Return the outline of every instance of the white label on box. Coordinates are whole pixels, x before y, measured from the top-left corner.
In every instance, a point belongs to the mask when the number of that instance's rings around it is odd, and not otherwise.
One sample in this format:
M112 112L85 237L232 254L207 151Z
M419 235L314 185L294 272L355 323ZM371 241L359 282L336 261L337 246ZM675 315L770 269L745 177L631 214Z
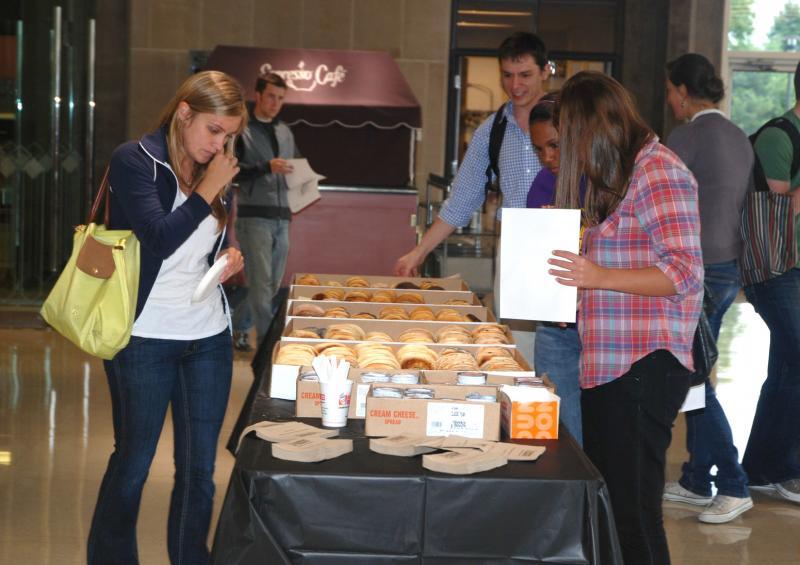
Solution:
M297 379L299 374L300 366L292 365L274 364L271 371L270 390L270 397L288 400L296 400L296 395Z
M356 397L356 416L364 418L366 415L366 400L370 387L370 383L360 383L357 384Z
M471 438L482 438L484 431L484 406L479 404L472 404L429 402L427 406L427 413L426 436L445 436L453 434Z

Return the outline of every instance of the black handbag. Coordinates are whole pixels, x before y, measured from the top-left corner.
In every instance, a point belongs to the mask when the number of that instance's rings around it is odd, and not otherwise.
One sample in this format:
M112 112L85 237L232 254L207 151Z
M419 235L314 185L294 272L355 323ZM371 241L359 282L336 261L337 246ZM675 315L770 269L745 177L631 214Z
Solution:
M714 301L713 297L709 289L705 286L703 305L698 322L694 337L692 349L695 371L691 376L691 385L694 386L704 383L706 378L709 376L714 366L718 359L718 349L706 313L709 309L713 307Z

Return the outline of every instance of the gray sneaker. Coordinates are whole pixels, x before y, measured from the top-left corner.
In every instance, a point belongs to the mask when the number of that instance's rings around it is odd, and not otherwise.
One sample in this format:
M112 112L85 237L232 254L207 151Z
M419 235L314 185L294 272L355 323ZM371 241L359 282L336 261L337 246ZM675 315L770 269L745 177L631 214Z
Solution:
M716 495L709 506L704 511L699 514L698 518L700 522L712 524L720 524L729 522L754 506L751 497L740 498L723 495Z
M665 484L663 499L667 501L686 503L699 506L705 506L712 502L712 497L697 494L685 488L678 482L671 482Z
M791 479L780 483L776 483L775 487L778 493L785 499L795 502L800 503L800 479Z

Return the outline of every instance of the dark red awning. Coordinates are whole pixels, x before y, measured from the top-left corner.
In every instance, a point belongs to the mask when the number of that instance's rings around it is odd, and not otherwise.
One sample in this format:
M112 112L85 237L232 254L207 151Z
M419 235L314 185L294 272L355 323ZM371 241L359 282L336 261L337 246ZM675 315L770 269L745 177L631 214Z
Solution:
M207 69L224 71L239 80L246 91L249 99L253 99L255 81L260 72L275 72L281 75L289 85L281 119L290 124L304 122L314 126L321 126L338 124L347 127L371 125L381 128L421 128L421 113L419 104L394 59L387 52L304 49L282 49L224 46L217 46L212 52L206 64Z

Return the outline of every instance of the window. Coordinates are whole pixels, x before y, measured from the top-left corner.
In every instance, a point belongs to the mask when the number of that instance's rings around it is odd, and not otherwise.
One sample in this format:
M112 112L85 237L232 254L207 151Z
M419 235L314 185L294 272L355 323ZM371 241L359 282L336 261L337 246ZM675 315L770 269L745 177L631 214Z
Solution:
M795 104L793 77L796 65L800 59L800 3L796 0L730 0L728 28L728 76L730 112L732 121L750 135L767 120L784 113Z

